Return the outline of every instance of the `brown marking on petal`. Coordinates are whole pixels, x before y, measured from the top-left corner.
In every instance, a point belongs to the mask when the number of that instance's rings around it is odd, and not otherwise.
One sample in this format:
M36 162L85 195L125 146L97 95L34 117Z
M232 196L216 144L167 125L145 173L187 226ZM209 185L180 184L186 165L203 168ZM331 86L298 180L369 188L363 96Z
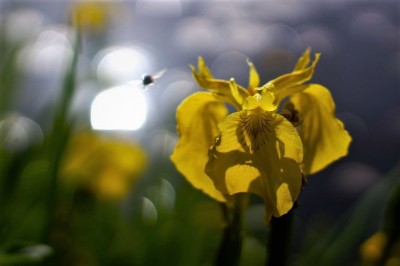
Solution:
M271 125L267 122L271 120L267 112L262 113L258 114L247 114L243 112L241 116L242 121L241 122L241 131L240 129L241 138L240 142L245 149L254 153L260 150L260 148L266 144L266 140L268 140L268 135L270 131L269 126Z

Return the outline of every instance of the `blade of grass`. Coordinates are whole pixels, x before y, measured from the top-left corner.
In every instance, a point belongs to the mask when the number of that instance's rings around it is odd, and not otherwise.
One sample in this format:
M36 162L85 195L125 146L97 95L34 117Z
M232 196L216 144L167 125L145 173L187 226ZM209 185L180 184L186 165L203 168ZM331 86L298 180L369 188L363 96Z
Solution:
M318 241L310 251L302 255L302 260L300 265L309 266L316 265L320 266L341 265L347 265L354 254L358 254L358 247L367 237L378 230L379 222L383 215L383 211L391 191L394 186L398 181L400 173L400 165L399 165L379 182L370 189L366 194L344 217L339 220L337 224Z
M57 179L60 163L66 143L69 137L71 130L71 124L67 120L67 116L75 89L75 78L79 52L80 37L80 33L77 29L75 39L74 52L70 67L64 79L59 107L57 110L51 135L48 144L49 167L48 171L49 177L49 192L47 205L48 207L48 215L47 224L45 227L42 242L47 243L50 234L52 218L56 207L57 199L58 181Z

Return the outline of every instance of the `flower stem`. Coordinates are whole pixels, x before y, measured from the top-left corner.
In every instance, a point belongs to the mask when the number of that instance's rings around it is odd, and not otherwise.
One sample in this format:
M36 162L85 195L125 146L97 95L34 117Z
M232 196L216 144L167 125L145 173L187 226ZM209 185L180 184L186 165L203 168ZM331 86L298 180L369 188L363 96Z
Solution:
M218 253L215 265L218 266L234 266L239 265L240 261L241 250L243 239L244 234L242 230L243 218L243 214L248 204L249 198L249 194L236 194L235 197L235 203L231 219L228 220L228 223L224 230Z
M289 264L290 251L291 243L292 227L293 217L293 209L286 214L278 218L273 217L271 221L269 239L267 249L268 255L266 263L266 266L285 266Z

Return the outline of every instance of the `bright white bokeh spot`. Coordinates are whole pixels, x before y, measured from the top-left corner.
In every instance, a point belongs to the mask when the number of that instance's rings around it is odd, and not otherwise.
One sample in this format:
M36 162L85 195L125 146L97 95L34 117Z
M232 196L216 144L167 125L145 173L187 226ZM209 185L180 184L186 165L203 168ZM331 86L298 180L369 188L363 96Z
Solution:
M125 83L133 79L140 79L143 74L152 72L150 66L151 62L149 53L138 47L110 47L99 52L94 61L97 63L97 74L99 81L105 84L114 86Z
M182 51L191 53L193 52L200 53L213 52L221 50L224 46L222 35L217 25L211 21L203 18L197 17L192 17L186 19L179 22L177 26L173 37L175 46Z
M140 17L161 19L164 18L179 18L182 13L182 8L180 0L137 0L135 7L135 14Z
M48 256L53 252L52 248L46 245L34 245L36 246L31 246L25 247L20 249L19 252L20 253L30 258L39 260Z
M378 13L372 12L371 11L362 13L356 17L350 25L350 34L355 38L357 38L363 41L367 40L373 44L377 44L381 47L386 47L386 45L396 43L396 31L395 27L391 21L383 15Z
M102 130L136 130L143 126L146 120L147 104L141 88L129 86L125 85L125 86L116 87L105 91L99 94L92 103L91 110L91 124L93 129Z
M28 43L18 52L17 59L17 67L24 72L43 77L53 77L62 74L63 76L70 64L73 54L72 47L68 38L70 34L69 29L54 26L54 28L44 31L38 36L37 40Z
M39 125L34 121L26 117L22 117L15 113L10 113L4 120L0 121L0 148L1 148L11 153L16 154L23 151L34 145L41 144L44 138L43 133Z
M283 49L291 51L298 52L302 51L304 47L302 40L297 30L290 26L282 23L273 24L268 26L263 29L257 39L257 48L260 53L273 49Z
M315 26L307 26L309 27L304 27L300 34L301 38L303 42L304 46L311 47L312 47L312 50L316 52L325 54L332 55L334 51L334 43L335 39L333 34L327 29L321 27Z
M147 198L146 197L142 197L142 217L143 221L149 224L155 224L157 221L158 215L157 210L153 202Z
M231 77L234 77L236 83L241 85L246 86L248 82L248 65L245 60L249 57L244 54L236 51L229 51L218 56L215 60L211 66L211 71L215 77L226 80L230 80Z
M161 184L156 186L151 186L147 189L146 194L148 199L150 199L157 209L162 210L169 213L173 210L175 203L176 196L175 191L171 183L167 180L163 178L162 177Z
M261 1L256 5L254 5L251 11L252 18L256 17L262 19L267 18L268 21L273 22L278 21L287 22L291 22L291 24L302 21L306 18L311 19L316 12L320 8L311 8L307 5L305 5L299 1Z
M3 21L5 28L5 34L7 39L12 42L23 42L32 38L39 32L45 21L45 17L35 9L28 8L24 8L8 13L5 17L5 21Z
M153 131L148 134L149 141L149 150L153 152L154 154L158 154L165 157L169 157L171 153L172 154L178 140L178 138L176 134L166 129L160 129L162 130L157 130Z
M223 1L220 2L214 1L211 3L209 3L203 6L204 12L201 13L202 17L203 17L210 20L220 22L227 22L238 19L245 19L250 17L251 15L240 5L230 5Z
M347 194L351 195L352 194L361 193L365 191L369 188L383 176L379 171L379 170L372 166L359 162L347 162L339 165L333 170L332 175L333 188L341 192L341 195L345 196Z
M257 48L257 42L253 41L256 40L261 33L265 26L263 23L250 22L246 20L238 20L234 21L230 21L225 24L222 29L222 33L224 34L226 39L230 46L229 48L248 54L256 52Z
M163 91L161 95L161 106L166 113L173 109L176 109L182 101L190 95L193 91L194 86L193 82L188 81L184 80L179 80L177 81L172 83L167 86Z

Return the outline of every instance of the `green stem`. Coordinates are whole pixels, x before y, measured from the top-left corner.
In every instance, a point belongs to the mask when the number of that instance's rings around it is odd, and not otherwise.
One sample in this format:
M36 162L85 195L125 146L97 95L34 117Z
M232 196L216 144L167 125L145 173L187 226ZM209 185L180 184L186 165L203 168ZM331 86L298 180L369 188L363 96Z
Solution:
M61 159L71 131L71 125L67 121L67 116L75 89L75 79L79 53L80 37L80 32L77 30L73 57L68 71L65 76L61 95L60 104L56 114L53 126L52 134L49 141L48 153L50 165L48 171L49 177L49 192L47 200L48 213L48 217L46 220L46 224L42 238L42 242L46 243L49 241L51 230L51 225L57 203L58 191L58 180L57 178Z
M269 239L267 249L268 255L266 263L267 266L284 266L289 265L289 261L291 244L292 227L293 219L293 209L286 214L278 218L273 217L271 221Z
M241 250L243 239L244 234L242 230L243 218L243 214L248 205L249 195L247 194L236 194L235 197L235 203L232 216L224 230L218 253L215 265L218 266L234 266L239 265L240 261Z

